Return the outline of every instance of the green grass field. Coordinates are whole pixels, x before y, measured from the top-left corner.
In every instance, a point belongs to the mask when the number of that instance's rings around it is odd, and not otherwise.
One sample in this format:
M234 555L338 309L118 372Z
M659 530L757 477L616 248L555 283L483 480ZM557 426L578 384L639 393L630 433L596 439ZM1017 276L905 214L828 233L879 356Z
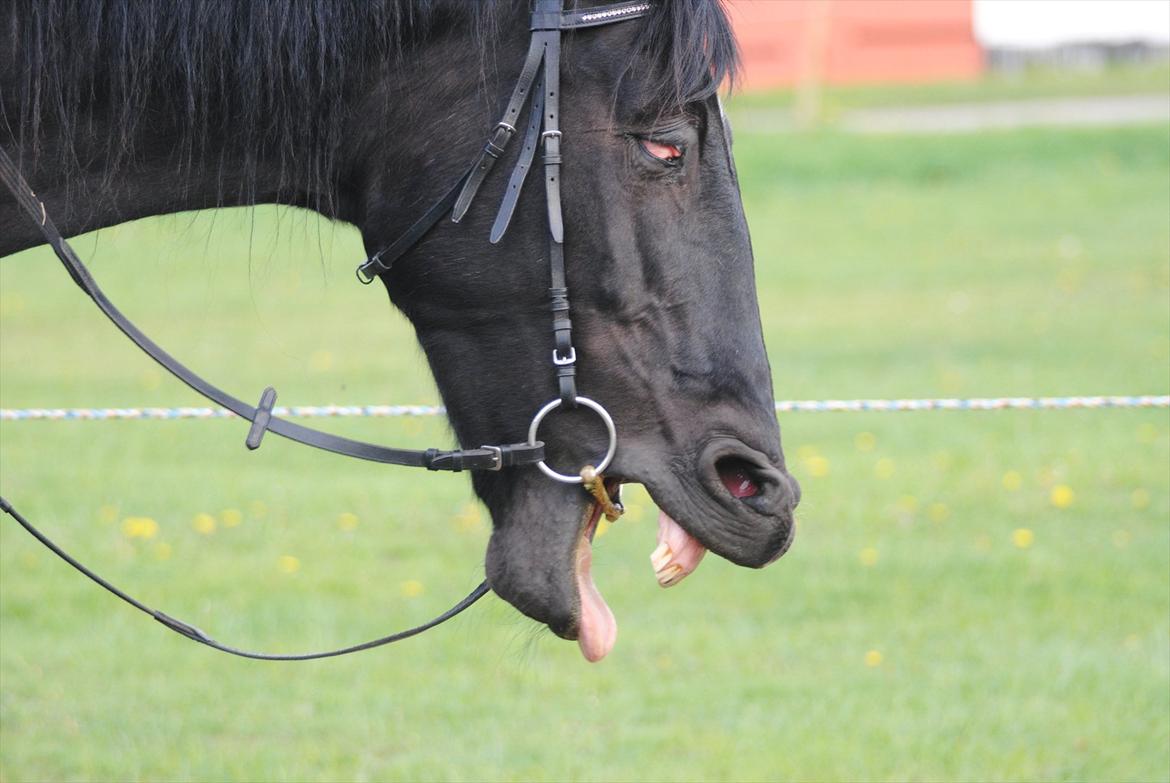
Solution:
M635 490L629 515L598 539L594 571L622 629L613 655L596 666L492 596L447 626L400 645L342 660L271 665L224 657L172 635L71 572L8 520L0 524L0 780L1152 780L1170 778L1170 415L1159 411L1124 411L782 415L786 450L805 491L797 540L789 555L767 571L743 571L713 557L677 589L658 589L647 558L655 543L654 508ZM908 138L738 134L736 151L757 257L763 317L778 395L785 398L1160 393L1170 391L1170 128L1143 127ZM0 445L3 494L75 554L136 595L236 645L297 650L358 641L432 616L480 580L488 527L464 478L390 469L310 452L275 438L248 454L240 422L4 423ZM353 284L357 236L290 211L260 210L143 220L76 241L108 292L155 338L197 369L247 399L272 382L285 403L431 403L437 398L408 326L377 291ZM108 326L42 248L0 262L0 406L201 405ZM441 420L327 421L334 431L424 447L450 442Z
M1020 72L991 72L977 80L936 82L917 84L899 84L823 86L821 96L821 119L831 124L848 110L892 106L922 106L1038 99L1164 94L1170 89L1170 65L1164 61L1080 69L1031 68ZM763 109L770 110L791 108L797 102L793 89L775 89L736 96L733 103L741 110Z

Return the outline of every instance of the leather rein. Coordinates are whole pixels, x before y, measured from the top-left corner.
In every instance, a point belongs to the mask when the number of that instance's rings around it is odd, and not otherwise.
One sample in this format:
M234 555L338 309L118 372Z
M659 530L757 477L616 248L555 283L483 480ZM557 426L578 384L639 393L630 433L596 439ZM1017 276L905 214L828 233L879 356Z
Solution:
M524 146L513 169L489 239L498 244L508 227L538 146L542 151L549 235L550 296L555 346L551 357L560 395L537 411L525 442L458 450L405 450L345 438L288 421L273 414L277 391L268 386L255 407L221 390L182 364L146 335L107 298L77 254L59 232L45 208L6 152L0 147L0 177L75 282L118 329L171 374L209 400L251 422L244 445L255 451L268 431L308 446L368 461L445 471L494 470L535 464L547 477L566 483L581 483L602 502L608 501L601 475L616 453L616 430L611 417L601 404L577 394L575 380L576 351L572 343L563 243L564 225L560 196L561 134L559 127L559 86L561 33L639 18L651 10L649 2L621 2L574 11L564 11L561 0L536 0L531 19L531 38L525 61L504 113L475 161L456 183L393 243L366 259L355 272L364 285L389 272L392 266L448 214L456 224L463 218L481 186L517 131L516 124L526 103L530 106ZM198 628L140 602L83 565L36 528L1 496L0 511L9 515L52 552L95 583L182 636L222 652L251 659L289 661L334 657L377 647L417 635L454 617L491 590L485 579L457 604L426 623L363 643L322 652L275 654L249 651L220 643ZM581 405L594 411L606 425L610 446L596 467L586 466L581 475L560 474L544 463L544 443L536 438L543 417L561 406L572 408Z

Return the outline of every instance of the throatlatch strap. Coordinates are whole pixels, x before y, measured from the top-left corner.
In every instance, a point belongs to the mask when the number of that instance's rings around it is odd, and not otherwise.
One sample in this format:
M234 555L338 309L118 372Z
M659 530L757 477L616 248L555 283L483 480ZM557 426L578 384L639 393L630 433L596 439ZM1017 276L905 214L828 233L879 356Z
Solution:
M356 272L358 280L364 285L370 284L379 275L389 271L397 260L417 244L452 208L470 175L470 169L456 183L398 238L390 245L376 253L358 266Z

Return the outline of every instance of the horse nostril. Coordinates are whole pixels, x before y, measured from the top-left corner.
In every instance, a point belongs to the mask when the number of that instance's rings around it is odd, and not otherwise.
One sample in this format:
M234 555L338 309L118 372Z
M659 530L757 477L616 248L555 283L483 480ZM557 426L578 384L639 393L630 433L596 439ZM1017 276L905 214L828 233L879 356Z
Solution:
M716 461L716 469L723 484L733 497L740 499L752 497L758 494L761 490L761 482L758 477L755 466L743 459L732 457L726 457Z
M748 446L741 440L728 437L716 437L697 456L697 467L706 491L726 508L732 498L745 507L737 510L734 502L728 510L744 519L756 514L778 519L789 514L795 506L799 491L795 482L781 466L783 460L777 459L775 464L769 456Z
M726 456L715 460L715 470L721 482L730 495L759 511L767 509L774 511L784 510L791 514L801 500L801 489L799 483L791 474L771 468L764 468L753 462L739 457Z

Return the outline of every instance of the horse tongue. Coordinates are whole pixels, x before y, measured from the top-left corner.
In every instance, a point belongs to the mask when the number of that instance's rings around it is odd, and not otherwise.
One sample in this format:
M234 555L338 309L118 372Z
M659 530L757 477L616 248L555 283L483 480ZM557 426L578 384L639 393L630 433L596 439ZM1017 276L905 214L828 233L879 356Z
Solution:
M674 519L661 510L659 518L658 546L650 556L659 584L663 587L672 587L696 569L706 552L706 548L680 526Z
M592 550L590 541L584 536L579 545L577 557L576 579L581 609L579 622L578 643L583 656L591 662L597 662L607 655L612 649L616 640L617 630L616 619L595 585L591 575Z

